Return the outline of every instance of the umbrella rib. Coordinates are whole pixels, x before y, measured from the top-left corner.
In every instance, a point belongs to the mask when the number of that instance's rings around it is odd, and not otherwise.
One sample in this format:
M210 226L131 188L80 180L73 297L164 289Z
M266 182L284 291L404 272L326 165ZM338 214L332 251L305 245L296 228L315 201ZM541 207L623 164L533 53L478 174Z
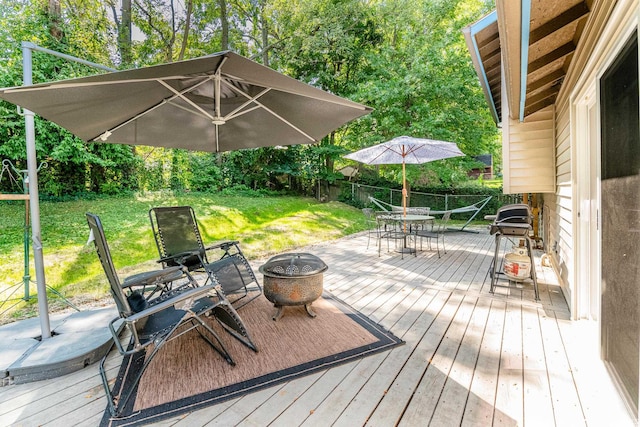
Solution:
M255 102L268 112L301 134L310 140L310 141L314 142L317 140L305 132L293 124L267 107L263 104L259 102Z
M113 132L130 123L135 122L138 118L142 117L158 108L163 105L167 103L167 100L163 100L146 110L123 122L105 131L99 135L90 139L93 141L101 140L105 143L109 137Z
M177 91L163 81L164 80L154 79L158 82L174 93L170 98L164 99L155 105L125 121L107 130L101 134L91 139L91 141L96 141L100 139L105 142L113 132L130 123L135 121L162 106L168 103L171 105L180 107L176 104L170 104L174 99L179 98L184 99L190 103L190 101L181 96L184 94L196 88L210 80L209 77L187 88L180 92ZM207 117L211 117L210 116L204 112ZM188 111L194 112L193 111L186 109Z
M172 101L177 98L180 98L199 111L211 120L215 119L208 112L192 101L182 95L189 92L203 84L212 79L211 77L207 78L207 79L200 82L199 83L179 92L162 80L157 81L177 96L172 97L168 102Z
M212 116L208 114L203 114L199 111L194 110L182 105L177 104L173 103L169 103L170 106L181 109L194 115L199 116L203 118L208 120L212 120Z
M253 111L262 108L259 106L254 106L252 107L247 109L237 113L238 114L231 115L231 113L223 118L227 121L241 116Z
M232 119L246 113L254 110L260 107L255 107L243 112L236 114L248 105L254 102L265 94L269 92L272 88L266 88L257 95L253 97L250 96L229 83L229 82L222 80L220 81L232 90L248 98L248 100L225 116L225 120Z
M244 96L252 102L253 102L261 108L268 112L310 140L315 143L316 139L309 135L301 129L296 126L260 102L256 98L252 98L251 96L235 86L229 85L230 88L235 91ZM263 92L262 94L267 93ZM229 84L225 82L225 84Z

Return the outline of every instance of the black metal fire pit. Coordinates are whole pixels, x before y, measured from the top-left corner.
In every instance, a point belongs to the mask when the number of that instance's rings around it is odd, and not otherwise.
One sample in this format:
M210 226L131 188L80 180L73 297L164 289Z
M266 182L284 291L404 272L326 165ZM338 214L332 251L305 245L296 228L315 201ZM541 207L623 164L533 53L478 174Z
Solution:
M329 267L319 258L309 253L285 253L271 258L263 265L259 267L259 271L264 275L263 290L265 296L278 309L273 317L274 321L282 317L284 306L292 306L303 305L311 318L316 316L311 307L312 302L319 298L323 291L323 274Z

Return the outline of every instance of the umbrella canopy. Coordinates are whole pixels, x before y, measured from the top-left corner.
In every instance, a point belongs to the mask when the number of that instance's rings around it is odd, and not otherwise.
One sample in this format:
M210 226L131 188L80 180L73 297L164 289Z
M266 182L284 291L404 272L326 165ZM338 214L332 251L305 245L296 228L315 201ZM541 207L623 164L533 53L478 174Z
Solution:
M243 148L310 143L316 142L345 123L370 112L370 108L313 87L231 52L222 52L199 58L150 67L22 87L0 89L0 98L21 106L65 128L85 141L91 141L179 148L201 151L217 152Z
M451 142L442 141L404 136L400 136L386 142L362 149L356 152L344 156L345 158L372 165L389 164L402 164L403 180L403 214L406 215L406 175L405 164L420 164L453 157L464 156L455 143Z

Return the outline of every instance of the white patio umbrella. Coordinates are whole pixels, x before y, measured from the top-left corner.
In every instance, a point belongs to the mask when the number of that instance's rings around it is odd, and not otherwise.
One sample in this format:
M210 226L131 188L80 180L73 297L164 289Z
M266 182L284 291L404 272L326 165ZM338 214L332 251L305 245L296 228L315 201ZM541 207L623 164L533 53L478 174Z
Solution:
M402 198L403 206L403 215L406 216L406 200L407 196L406 187L406 164L421 164L429 162L453 157L464 156L455 143L443 141L411 137L407 136L400 136L386 142L362 149L343 157L370 165L393 164L402 164L403 182Z

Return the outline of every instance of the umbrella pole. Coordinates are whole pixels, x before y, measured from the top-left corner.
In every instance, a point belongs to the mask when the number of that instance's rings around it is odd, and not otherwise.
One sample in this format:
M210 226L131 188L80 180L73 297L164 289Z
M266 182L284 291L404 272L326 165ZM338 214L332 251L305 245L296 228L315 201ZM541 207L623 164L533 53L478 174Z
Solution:
M406 217L406 201L407 197L406 182L406 166L404 160L402 164L403 182L402 196L403 204L403 216ZM404 221L404 231L406 235L406 221Z
M39 314L41 330L41 340L51 338L51 332L46 289L47 291L44 269L43 251L41 237L41 229L39 203L37 163L35 141L35 134L34 113L24 108L26 146L29 186L31 223L31 227L33 246L34 262L37 284L37 290ZM29 45L23 44L22 48L23 58L23 86L28 86L32 85L32 53Z

